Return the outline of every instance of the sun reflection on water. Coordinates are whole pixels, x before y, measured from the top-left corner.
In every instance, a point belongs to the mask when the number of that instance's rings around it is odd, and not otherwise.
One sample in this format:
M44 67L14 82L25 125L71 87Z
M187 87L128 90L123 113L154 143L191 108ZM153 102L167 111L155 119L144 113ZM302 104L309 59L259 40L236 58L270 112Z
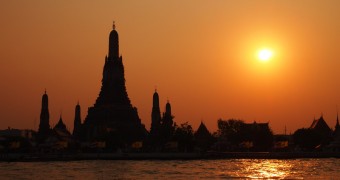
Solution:
M233 168L219 168L221 171L218 173L220 177L224 177L254 179L289 179L293 178L298 179L304 178L293 169L297 168L290 162L286 160L281 160L259 159L239 159L237 160L233 160L235 164ZM227 163L229 162L224 162Z
M263 160L255 160L251 163L250 163L248 167L246 167L245 171L250 174L246 177L253 178L283 178L287 177L290 173L291 165L283 161Z
M186 161L180 160L172 160L166 161L158 160L132 161L91 160L87 161L55 162L0 162L0 179L93 179L181 179L185 180L190 179L279 179L339 179L340 175L340 161L337 159L327 158L325 159L289 159L285 160L275 159L232 159L210 160L190 160Z

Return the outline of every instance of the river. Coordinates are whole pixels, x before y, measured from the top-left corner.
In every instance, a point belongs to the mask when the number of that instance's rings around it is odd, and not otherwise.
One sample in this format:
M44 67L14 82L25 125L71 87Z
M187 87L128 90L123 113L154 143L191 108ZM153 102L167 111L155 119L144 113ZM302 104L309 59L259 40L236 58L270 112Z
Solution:
M69 161L64 162L60 161L40 162L0 162L0 178L3 179L230 179L234 178L241 179L256 179L260 178L283 179L336 179L340 178L340 160L333 158L327 158L325 159L290 159L286 160L266 159L234 159L212 160L168 160L164 161L158 160L99 160Z

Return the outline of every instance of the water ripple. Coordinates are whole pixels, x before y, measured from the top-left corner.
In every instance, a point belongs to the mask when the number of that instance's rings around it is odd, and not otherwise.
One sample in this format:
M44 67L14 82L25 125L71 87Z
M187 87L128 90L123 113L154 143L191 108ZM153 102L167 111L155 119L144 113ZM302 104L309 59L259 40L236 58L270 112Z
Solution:
M201 160L181 161L177 160L169 161L154 160L136 161L117 161L104 160L82 161L60 162L0 162L0 175L1 179L101 179L193 179L311 179L335 179L340 177L340 160L330 158L328 159L296 159L288 160L244 159L212 160Z

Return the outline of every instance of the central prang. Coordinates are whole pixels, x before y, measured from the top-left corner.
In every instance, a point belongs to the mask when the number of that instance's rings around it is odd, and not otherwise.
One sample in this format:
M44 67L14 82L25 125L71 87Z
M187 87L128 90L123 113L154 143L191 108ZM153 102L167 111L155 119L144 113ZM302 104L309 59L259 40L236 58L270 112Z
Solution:
M108 55L105 59L101 89L98 97L93 107L88 108L88 114L84 122L84 140L89 141L106 141L107 146L120 147L143 139L147 136L147 132L138 115L137 108L132 106L126 90L124 72L124 66L122 60L122 56L119 56L119 41L117 32L114 25L109 37L109 50Z

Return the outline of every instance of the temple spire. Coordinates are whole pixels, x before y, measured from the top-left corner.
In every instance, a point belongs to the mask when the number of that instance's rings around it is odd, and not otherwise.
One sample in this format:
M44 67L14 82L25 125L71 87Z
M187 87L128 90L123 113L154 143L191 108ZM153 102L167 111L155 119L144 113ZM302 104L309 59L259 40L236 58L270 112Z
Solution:
M49 121L49 117L48 100L48 96L45 88L45 91L42 97L42 103L40 116L40 120L38 132L38 138L40 142L44 141L47 137L49 134L50 128Z
M169 100L167 100L166 107L166 112L165 113L171 116L172 115L171 112L171 106Z
M81 129L81 107L80 109L79 100L75 108L75 114L74 123L73 136L77 137L78 138L79 138L81 134L80 135Z
M109 146L116 147L120 146L144 139L147 134L147 132L138 115L137 107L133 107L127 93L125 82L124 67L122 58L119 54L119 44L118 33L115 28L115 24L113 24L112 29L109 35L108 51L107 58L106 56L103 70L102 85L98 96L93 106L88 109L88 113L80 129L81 134L80 139L83 139L87 141L91 141L100 139L104 139L108 143L115 143ZM80 124L80 115L76 107L75 118L75 127ZM109 132L114 131L114 134Z
M161 115L159 103L159 96L157 92L157 89L155 89L155 91L153 95L153 103L151 117L151 128L150 133L155 137L159 135L159 133L161 122Z
M109 52L108 57L111 58L118 58L119 56L119 43L118 34L115 28L116 27L114 21L113 23L113 29L110 34L109 37Z

